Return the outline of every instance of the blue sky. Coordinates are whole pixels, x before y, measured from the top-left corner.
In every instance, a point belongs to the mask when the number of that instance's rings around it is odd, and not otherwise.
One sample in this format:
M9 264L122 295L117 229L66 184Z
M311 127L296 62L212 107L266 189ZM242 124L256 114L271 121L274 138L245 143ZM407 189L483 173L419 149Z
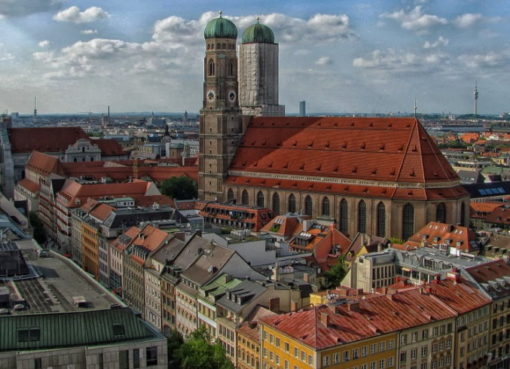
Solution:
M30 112L36 94L40 113L104 111L109 103L114 111L199 111L201 100L203 42L202 31L206 23L221 10L236 23L241 32L258 17L273 29L280 46L280 101L290 113L298 111L299 100L306 100L309 112L351 112L382 113L411 111L416 97L420 112L466 113L472 111L472 91L476 79L480 90L479 111L483 113L509 112L510 72L510 2L506 0L291 0L221 0L95 0L0 0L0 110Z

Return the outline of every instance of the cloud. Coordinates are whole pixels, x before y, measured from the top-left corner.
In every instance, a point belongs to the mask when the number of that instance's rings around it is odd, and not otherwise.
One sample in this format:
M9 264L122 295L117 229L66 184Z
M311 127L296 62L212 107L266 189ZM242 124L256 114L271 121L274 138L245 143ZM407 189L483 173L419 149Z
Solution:
M54 20L62 22L69 22L78 24L89 23L108 18L110 17L109 13L108 13L99 7L91 7L83 11L80 11L80 8L76 6L72 6L59 12L53 17Z
M413 31L420 32L425 32L434 27L447 24L448 20L439 16L431 14L424 14L422 10L422 6L418 5L413 9L409 11L406 11L403 9L390 13L385 13L380 16L383 18L394 20L399 23L402 28Z
M15 56L13 54L9 53L2 53L0 56L0 62L9 61L15 59Z
M492 22L497 22L502 19L499 17L486 17L479 13L467 13L458 16L453 20L453 24L459 28L469 28L476 25L481 23Z
M353 66L357 68L376 71L397 72L415 72L413 73L426 72L440 68L448 63L449 56L443 53L421 54L413 52L390 49L384 50L375 50L367 57L358 57L353 60Z
M85 29L84 31L83 29L80 33L84 35L89 35L96 34L98 33L97 29Z
M24 16L37 13L52 11L60 8L64 0L0 0L0 16L9 17L15 17Z
M489 70L498 69L505 69L510 68L510 52L506 51L500 51L498 52L490 52L482 54L465 54L458 56L458 60L461 64L470 69L491 69Z
M49 46L50 44L51 43L47 40L42 40L44 41L40 41L38 44L39 47L41 48L45 48Z
M332 58L327 56L323 56L323 57L318 58L315 62L316 65L321 66L331 65L333 63Z
M431 49L439 47L447 46L449 42L449 40L441 36L439 36L439 38L435 41L426 41L423 46L423 48L427 49Z

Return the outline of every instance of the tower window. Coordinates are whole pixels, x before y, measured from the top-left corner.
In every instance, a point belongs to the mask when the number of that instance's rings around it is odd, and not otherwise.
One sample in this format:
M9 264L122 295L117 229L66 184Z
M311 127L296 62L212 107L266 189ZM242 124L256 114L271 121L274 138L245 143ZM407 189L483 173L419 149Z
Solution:
M208 75L210 76L214 76L215 74L215 65L213 60L209 60L208 67Z
M232 61L229 64L229 76L233 76L234 74L234 65Z

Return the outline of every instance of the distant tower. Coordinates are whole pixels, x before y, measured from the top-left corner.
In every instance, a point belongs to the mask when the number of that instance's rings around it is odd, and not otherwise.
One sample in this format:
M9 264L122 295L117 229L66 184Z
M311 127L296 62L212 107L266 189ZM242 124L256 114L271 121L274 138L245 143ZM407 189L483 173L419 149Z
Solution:
M417 112L418 108L417 105L417 101L415 97L414 102L414 115L415 119L417 116Z
M37 97L34 97L34 106L33 115L34 121L37 117Z
M474 97L474 115L477 116L478 114L478 108L477 103L478 105L479 92L477 86L477 81L475 81L475 85L473 93Z
M111 121L110 123L110 106L108 105L107 120L107 125L110 125Z
M199 176L198 193L201 200L212 200L223 201L223 183L228 174L229 167L243 134L243 124L238 101L238 84L236 44L237 28L231 21L222 17L220 12L220 17L210 21L204 31L205 45L203 96L203 106L200 112L200 122L199 145L200 149L199 162Z
M239 101L243 115L264 116L285 116L285 107L279 104L279 93L278 80L279 76L278 65L278 61L279 45L275 43L273 31L265 25L261 24L257 18L257 23L250 26L244 31L239 51Z
M299 115L304 117L305 115L306 117L306 101L300 101L299 106Z
M188 114L187 109L184 113L183 120L183 124L186 125L188 121Z

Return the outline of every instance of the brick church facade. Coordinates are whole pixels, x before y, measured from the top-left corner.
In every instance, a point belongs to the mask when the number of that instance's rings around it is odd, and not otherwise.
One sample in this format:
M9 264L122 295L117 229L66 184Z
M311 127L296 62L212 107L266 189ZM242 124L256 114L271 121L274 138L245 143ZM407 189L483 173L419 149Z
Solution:
M238 61L236 51L237 30L234 24L221 16L209 22L205 30L206 52L204 63L204 96L200 128L199 195L202 200L235 202L251 206L271 208L275 213L297 212L334 222L343 233L352 236L359 232L381 236L406 239L430 221L438 221L456 224L468 224L469 210L469 195L460 184L459 179L417 118L296 117L270 116L244 116L238 100L238 79L244 80L237 72ZM251 29L249 37L243 36L243 44L274 42L268 35L267 26L257 25L263 32ZM257 101L263 101L265 86L261 86Z

